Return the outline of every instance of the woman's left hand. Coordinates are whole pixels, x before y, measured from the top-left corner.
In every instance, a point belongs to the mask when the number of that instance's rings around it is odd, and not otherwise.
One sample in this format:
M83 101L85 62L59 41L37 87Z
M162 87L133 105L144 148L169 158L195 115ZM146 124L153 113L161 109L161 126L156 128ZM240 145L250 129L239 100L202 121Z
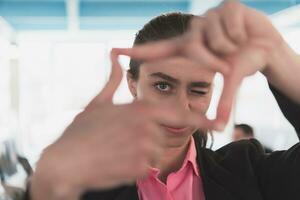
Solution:
M222 3L219 7L210 10L204 15L205 20L204 25L202 25L203 38L205 38L205 44L209 51L225 61L229 67L228 73L224 74L224 88L218 106L216 124L224 124L228 121L233 101L236 93L243 79L247 76L252 75L259 71L263 72L272 66L272 62L278 58L277 50L281 50L284 45L284 41L279 33L272 24L270 20L263 14L236 1L227 1Z

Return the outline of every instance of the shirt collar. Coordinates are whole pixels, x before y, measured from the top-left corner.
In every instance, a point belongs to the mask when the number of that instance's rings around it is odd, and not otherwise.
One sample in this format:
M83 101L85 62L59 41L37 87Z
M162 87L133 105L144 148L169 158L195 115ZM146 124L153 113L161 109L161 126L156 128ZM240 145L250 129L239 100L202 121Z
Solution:
M193 137L191 137L190 144L189 143L189 148L184 161L182 166L180 170L186 167L187 167L187 166L189 162L192 166L194 172L199 178L200 174L199 176L199 171L198 166L196 160L197 153L196 151L195 142Z
M196 160L197 153L196 151L195 142L193 137L191 137L189 144L188 150L186 154L185 158L181 167L178 171L178 172L181 171L187 167L191 166L195 175L199 177L199 171L198 166ZM150 175L157 177L160 171L159 169L155 168L150 168Z

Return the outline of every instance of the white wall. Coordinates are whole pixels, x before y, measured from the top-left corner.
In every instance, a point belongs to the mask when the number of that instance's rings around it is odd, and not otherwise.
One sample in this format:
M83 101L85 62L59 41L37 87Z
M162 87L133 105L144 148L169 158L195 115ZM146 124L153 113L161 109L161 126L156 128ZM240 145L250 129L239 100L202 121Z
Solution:
M131 46L134 34L134 31L114 31L112 32L83 32L76 35L70 34L66 32L41 32L43 33L29 32L20 34L18 38L20 55L19 59L20 97L20 133L19 142L22 150L25 154L33 159L36 159L41 150L47 145L54 141L63 131L77 113L81 111L86 105L101 89L104 85L108 77L110 70L109 52L112 46ZM123 83L114 100L115 102L120 103L131 100L126 89L126 84ZM127 65L128 60L122 58L121 62Z

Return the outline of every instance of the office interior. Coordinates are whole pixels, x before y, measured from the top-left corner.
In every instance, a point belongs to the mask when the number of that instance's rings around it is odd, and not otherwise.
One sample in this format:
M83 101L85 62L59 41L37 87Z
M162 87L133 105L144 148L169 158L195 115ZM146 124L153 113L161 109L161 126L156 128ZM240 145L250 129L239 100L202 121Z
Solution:
M160 14L170 12L182 12L200 15L210 8L219 4L221 0L51 0L0 0L0 144L1 155L12 161L16 160L18 155L24 157L33 168L43 149L57 139L72 120L102 88L108 79L110 71L110 65L109 54L112 47L131 47L136 33L149 19ZM216 149L232 141L232 134L234 123L246 123L252 125L255 131L255 137L265 145L275 150L283 150L289 148L298 141L295 131L281 113L274 98L269 90L267 82L263 75L259 73L245 79L238 93L230 121L223 133L215 132L208 142L212 149ZM261 11L267 15L289 44L295 51L300 53L300 0L240 0L245 4ZM124 79L113 99L116 104L129 103L132 99ZM208 114L212 119L215 115L215 111L222 88L222 76L218 75L215 80L215 90L212 104ZM129 59L121 56L121 62L125 73ZM17 164L14 170L7 173L8 178L21 169Z

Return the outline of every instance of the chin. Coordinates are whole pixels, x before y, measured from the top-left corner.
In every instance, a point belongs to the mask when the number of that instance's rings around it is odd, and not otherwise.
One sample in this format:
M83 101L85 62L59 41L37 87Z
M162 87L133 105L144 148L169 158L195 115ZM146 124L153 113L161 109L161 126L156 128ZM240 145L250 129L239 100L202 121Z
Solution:
M186 146L190 140L191 136L192 137L191 133L190 135L186 135L185 137L181 136L183 137L169 138L171 137L167 138L166 139L166 148L178 148Z

